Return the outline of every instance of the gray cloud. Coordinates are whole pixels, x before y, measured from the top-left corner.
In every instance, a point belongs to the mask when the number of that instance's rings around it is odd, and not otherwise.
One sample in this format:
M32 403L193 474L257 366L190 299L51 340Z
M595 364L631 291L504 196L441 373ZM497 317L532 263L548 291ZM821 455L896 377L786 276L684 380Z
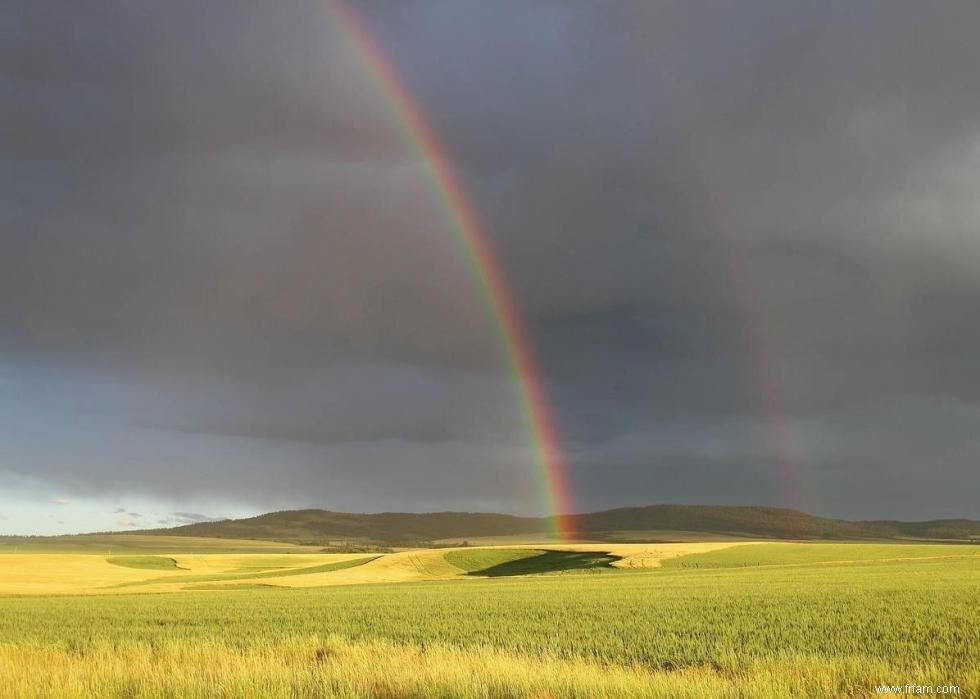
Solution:
M140 513L132 512L124 512L116 520L117 525L128 528L136 527L135 528L145 527L146 525L144 518Z
M204 514L185 512L174 512L170 514L174 520L183 524L197 523L200 522L211 521L214 519Z
M972 434L980 427L979 332L969 320L980 299L980 213L974 200L980 178L980 47L972 34L980 14L972 4L669 3L433 3L354 4L428 114L486 225L529 329L557 416L581 509L657 501L797 504L819 513L863 517L980 516ZM262 3L103 4L96 13L14 2L0 11L0 403L0 438L13 470L72 492L182 497L200 493L265 507L316 505L345 509L499 509L531 513L538 503L533 465L494 326L422 161L404 141L378 89L329 10L313 1L273 10Z

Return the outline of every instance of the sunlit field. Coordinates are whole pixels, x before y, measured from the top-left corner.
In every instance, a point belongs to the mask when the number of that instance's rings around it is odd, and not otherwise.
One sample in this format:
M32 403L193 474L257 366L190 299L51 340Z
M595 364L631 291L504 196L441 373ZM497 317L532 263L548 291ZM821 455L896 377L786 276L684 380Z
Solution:
M277 554L237 553L183 553L156 549L149 553L132 553L132 548L120 553L14 553L0 554L0 594L36 595L43 594L111 594L218 589L230 586L304 587L469 578L508 575L606 569L655 567L668 559L733 546L729 542L686 544L611 544L549 545L549 550L506 547L451 549L416 549L380 555L360 553L308 553L309 547L282 548ZM528 568L493 570L494 563L502 563L515 556L528 559ZM219 550L228 543L214 541Z
M415 550L382 555L287 553L272 554L155 552L151 554L0 554L0 681L4 696L603 696L871 696L880 684L957 685L963 697L980 692L980 549L967 545L720 543L691 544L604 544Z

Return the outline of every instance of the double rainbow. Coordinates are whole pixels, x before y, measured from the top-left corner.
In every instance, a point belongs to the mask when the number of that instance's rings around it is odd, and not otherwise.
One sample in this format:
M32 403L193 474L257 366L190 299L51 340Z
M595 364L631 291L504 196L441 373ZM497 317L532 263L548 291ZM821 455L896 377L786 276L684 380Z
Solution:
M498 331L501 346L508 362L523 417L526 434L533 449L544 509L549 514L554 536L563 539L574 538L575 534L569 515L572 511L569 483L562 459L557 431L534 352L506 278L485 229L446 152L424 115L382 50L355 12L342 0L327 0L329 6L375 81L402 130L406 142L417 151L426 165L436 194L448 217L472 274L482 292L488 310Z

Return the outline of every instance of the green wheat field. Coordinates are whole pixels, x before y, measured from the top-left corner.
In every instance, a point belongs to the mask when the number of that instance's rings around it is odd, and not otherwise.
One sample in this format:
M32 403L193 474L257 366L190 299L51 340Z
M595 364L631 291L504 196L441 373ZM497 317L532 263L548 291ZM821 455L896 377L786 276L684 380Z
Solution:
M959 697L980 695L980 548L969 545L794 543L522 546L414 550L371 555L313 553L299 547L253 551L216 540L211 554L202 539L188 542L187 553L170 549L177 543L162 537L157 550L77 551L28 552L7 547L0 556L0 690L3 697L322 697L698 697L875 696L875 685L913 684L959 687Z

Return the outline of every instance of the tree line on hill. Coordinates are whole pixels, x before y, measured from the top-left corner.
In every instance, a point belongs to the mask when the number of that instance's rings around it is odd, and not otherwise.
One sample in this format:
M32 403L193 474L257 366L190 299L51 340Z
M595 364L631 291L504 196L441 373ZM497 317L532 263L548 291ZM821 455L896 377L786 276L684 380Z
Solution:
M980 541L980 521L958 519L917 522L887 521L852 521L824 518L785 508L678 505L653 505L644 507L631 507L574 515L563 518L581 538L601 540L671 541L673 533L691 533L754 538L821 540L935 540L973 542ZM468 539L525 535L547 537L553 530L549 519L502 514L454 512L357 514L308 509L304 510L274 512L244 519L201 522L177 527L139 532L149 534L269 540L318 545L376 546L413 545Z

